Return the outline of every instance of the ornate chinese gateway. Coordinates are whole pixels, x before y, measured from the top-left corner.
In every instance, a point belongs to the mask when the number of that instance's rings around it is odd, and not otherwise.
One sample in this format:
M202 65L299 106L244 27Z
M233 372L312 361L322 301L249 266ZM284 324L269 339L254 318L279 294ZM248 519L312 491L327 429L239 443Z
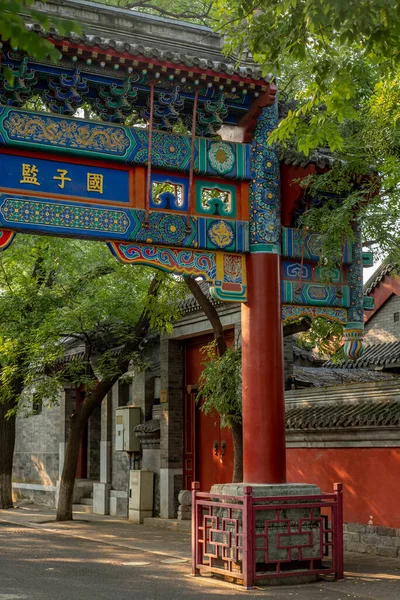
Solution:
M37 23L27 22L27 28L47 37L61 52L59 63L35 60L4 43L1 63L14 73L13 83L0 79L0 249L8 247L16 232L103 240L118 259L129 264L149 265L173 273L199 277L209 282L214 298L243 303L243 415L245 429L259 409L267 386L271 393L269 427L275 430L271 438L265 430L266 457L284 452L281 322L307 315L324 317L344 324L348 357L357 358L362 350L363 311L362 266L371 257L362 253L359 228L355 228L355 240L343 242L343 265L325 282L318 263L322 246L318 233L303 232L296 224L305 207L304 192L291 181L305 174L300 169L280 167L278 152L267 140L278 121L276 89L271 77L263 78L261 70L250 59L238 67L236 59L222 56L222 39L207 28L108 6L74 0L50 0L38 8L59 19L78 21L82 33L61 34L54 29L44 32ZM246 448L252 433L250 426L245 433L245 471L249 481L284 481L284 462L266 459L267 467L254 465ZM40 111L27 109L36 104ZM268 418L262 411L261 422Z

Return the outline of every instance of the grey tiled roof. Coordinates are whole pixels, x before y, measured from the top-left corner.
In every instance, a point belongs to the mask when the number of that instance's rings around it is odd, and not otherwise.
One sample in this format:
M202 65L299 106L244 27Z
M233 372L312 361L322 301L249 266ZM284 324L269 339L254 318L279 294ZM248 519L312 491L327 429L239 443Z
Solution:
M376 270L364 285L364 294L368 295L372 292L375 287L382 281L385 276L393 271L397 268L397 265L389 261L384 261Z
M382 343L367 345L361 358L354 361L348 360L344 360L337 363L332 362L331 360L324 363L324 367L331 368L337 368L339 367L347 369L374 368L378 367L389 368L400 363L400 342L388 342L386 343Z
M284 164L303 167L303 168L310 164L315 164L319 169L331 168L334 162L334 157L331 151L327 149L321 148L311 151L309 155L307 156L303 153L292 147L293 148L286 148L281 154L281 158Z
M227 58L223 53L223 38L209 28L191 23L182 22L178 20L151 15L145 13L99 3L79 0L47 0L46 5L34 7L46 13L50 18L67 19L78 22L81 26L81 32L61 34L53 27L46 33L39 23L27 23L28 28L38 31L41 35L51 37L59 41L67 41L91 47L95 46L105 50L111 50L185 66L193 68L197 67L228 75L236 75L254 80L263 80L262 69L248 56L239 65L235 57ZM272 76L270 75L264 78L269 81Z
M306 349L299 346L295 343L293 345L293 354L295 358L300 358L306 360L307 360L311 363L322 363L323 361L317 354L315 351L311 350L306 350Z
M360 369L352 370L344 368L305 367L297 366L293 366L293 376L295 384L308 384L314 387L326 387L346 384L366 382L371 382L396 379L394 375L366 369Z
M201 308L192 294L188 292L188 295L181 301L179 305L180 313L183 315L194 313L201 311ZM202 281L198 282L201 289L203 293L211 302L215 307L222 306L224 302L213 299L210 293L209 288L209 282Z
M290 407L286 408L286 428L292 430L338 429L347 428L400 427L400 401L392 401L348 402L342 404L334 403L312 405L314 404L305 404L300 406Z

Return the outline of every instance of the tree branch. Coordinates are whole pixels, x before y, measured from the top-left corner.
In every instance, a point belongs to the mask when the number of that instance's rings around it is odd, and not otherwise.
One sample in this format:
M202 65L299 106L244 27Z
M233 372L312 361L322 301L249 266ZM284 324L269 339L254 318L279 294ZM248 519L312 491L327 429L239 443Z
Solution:
M227 351L227 345L225 340L223 327L218 313L211 301L202 291L196 280L188 276L184 276L184 280L194 297L209 320L212 327L220 356L221 356Z
M98 381L92 390L86 396L77 415L82 422L86 422L96 406L100 403L111 388L128 369L132 353L138 351L149 330L151 321L148 307L145 306L135 326L132 331L131 338L124 346L117 361L115 373L110 377ZM160 281L160 277L157 273L153 278L149 286L147 293L148 300L156 297L158 293Z
M283 336L286 337L293 335L297 333L308 331L311 328L312 322L311 318L305 317L299 321L291 323L285 324L283 327Z
M201 13L197 13L190 10L184 10L179 13L162 8L146 0L142 0L137 2L123 3L123 7L127 9L133 9L144 8L152 10L162 15L173 18L178 19L192 18L204 21L208 18L212 7L212 3L208 4L204 11Z

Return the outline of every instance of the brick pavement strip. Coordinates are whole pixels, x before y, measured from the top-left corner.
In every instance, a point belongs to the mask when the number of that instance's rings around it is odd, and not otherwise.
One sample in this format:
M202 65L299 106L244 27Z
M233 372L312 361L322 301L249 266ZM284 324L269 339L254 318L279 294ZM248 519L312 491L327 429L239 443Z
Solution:
M183 597L202 598L206 592L208 600L210 596L249 594L279 600L344 600L351 598L358 600L400 600L400 559L372 556L365 554L348 553L345 560L346 578L343 582L322 581L309 585L266 588L257 588L248 593L239 586L206 577L193 579L190 575L190 538L187 534L133 524L125 520L94 515L75 515L76 521L64 523L54 522L54 510L25 505L23 508L0 512L0 536L5 529L16 531L24 527L29 534L48 540L57 538L57 547L69 549L71 544L85 552L89 542L99 548L99 555L113 556L119 566L131 562L145 562L150 567L128 566L145 581L148 576L146 569L153 569L152 580L157 581L161 564L178 586ZM168 590L155 587L151 595L146 595L140 600L164 598L168 598ZM2 578L0 577L0 600L5 600L13 591L3 589ZM161 563L167 557L182 559L177 563ZM3 561L3 557L0 563L0 576ZM82 595L79 600L86 600L86 596ZM121 595L118 600L124 600L125 596ZM35 600L36 596L32 596L28 600Z

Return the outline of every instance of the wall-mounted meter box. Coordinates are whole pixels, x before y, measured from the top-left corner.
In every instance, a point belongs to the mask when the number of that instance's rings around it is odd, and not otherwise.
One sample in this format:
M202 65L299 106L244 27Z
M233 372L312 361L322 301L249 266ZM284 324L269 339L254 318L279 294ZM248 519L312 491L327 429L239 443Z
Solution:
M141 448L139 439L136 436L134 432L134 428L141 423L141 410L139 407L127 406L116 408L116 436L115 449L116 451L139 452Z

